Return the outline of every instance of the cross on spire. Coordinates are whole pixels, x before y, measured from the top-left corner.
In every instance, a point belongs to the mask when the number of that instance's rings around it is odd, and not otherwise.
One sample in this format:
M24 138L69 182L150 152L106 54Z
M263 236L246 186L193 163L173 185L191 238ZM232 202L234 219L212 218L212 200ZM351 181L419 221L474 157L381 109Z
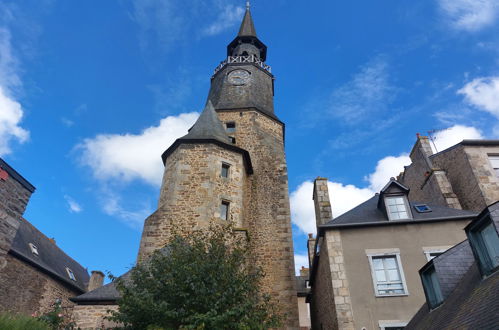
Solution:
M249 10L250 8L250 1L246 1L246 9Z

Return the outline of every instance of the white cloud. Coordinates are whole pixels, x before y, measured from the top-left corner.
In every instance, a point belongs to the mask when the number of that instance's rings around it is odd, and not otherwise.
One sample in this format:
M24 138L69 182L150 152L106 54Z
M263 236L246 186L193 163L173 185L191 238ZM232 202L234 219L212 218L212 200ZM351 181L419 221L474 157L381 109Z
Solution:
M378 161L374 172L370 174L365 178L369 183L369 188L374 192L379 192L387 183L391 177L395 177L403 171L405 166L409 165L412 162L407 154L402 154L398 156L388 156Z
M150 205L144 205L140 208L135 210L130 210L126 209L121 205L123 204L121 198L115 193L106 188L103 188L103 193L100 200L103 210L107 215L114 216L120 219L130 226L135 229L141 229L145 219L153 212L149 206Z
M177 116L169 116L161 120L159 126L155 126L144 129L140 134L102 134L90 139L86 139L76 147L82 151L81 162L92 169L94 177L103 181L114 180L128 182L135 179L139 179L156 186L160 185L164 168L160 156L178 137L185 135L199 115L194 113L184 113Z
M69 211L72 213L79 213L84 210L83 209L82 206L71 197L69 195L65 195L64 197L68 204Z
M439 0L440 8L448 21L457 30L476 31L488 26L489 26L495 22L498 16L499 10L499 2L496 0Z
M360 71L353 76L351 80L333 91L330 98L329 111L331 115L341 118L351 123L367 118L373 118L365 115L385 110L388 103L393 99L396 88L389 83L388 64L386 60L383 56L379 56L368 62L365 66L361 67Z
M11 152L10 144L12 140L22 143L27 141L29 137L29 132L20 126L21 121L24 114L23 108L19 102L14 99L11 93L11 89L21 85L20 79L16 73L17 61L13 54L10 33L6 28L0 28L0 157Z
M485 77L477 78L468 83L456 93L464 95L466 101L481 110L488 112L498 118L499 118L499 76L495 76L491 77Z
M290 194L291 214L292 221L304 234L312 233L316 234L316 225L314 207L312 196L313 196L313 182L309 181L305 181L300 185ZM328 182L329 195L331 202L333 216L336 217L342 214L373 196L374 192L368 188L359 188L352 185L344 185L340 183L332 182Z
M460 142L465 139L482 139L484 138L480 130L471 126L455 125L451 127L437 132L436 132L433 138L434 145L432 144L433 151L441 151L446 149ZM436 150L434 149L436 145Z
M308 255L306 254L296 254L294 255L295 267L295 273L296 275L300 275L300 270L302 267L309 268L309 264Z
M244 13L244 9L241 7L227 4L223 10L212 24L203 30L203 34L211 36L218 34L240 22L241 22L243 13Z

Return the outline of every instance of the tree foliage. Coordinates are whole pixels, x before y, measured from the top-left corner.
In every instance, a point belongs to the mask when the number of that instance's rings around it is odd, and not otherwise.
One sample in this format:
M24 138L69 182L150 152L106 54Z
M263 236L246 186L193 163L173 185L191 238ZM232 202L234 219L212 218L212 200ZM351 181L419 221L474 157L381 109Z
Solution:
M282 317L274 303L269 296L261 293L260 286L263 275L262 270L254 265L250 251L244 239L237 239L231 227L210 226L209 230L194 231L188 237L176 234L168 246L153 254L149 260L136 266L127 277L115 279L122 298L118 301L119 311L112 312L111 320L118 322L131 329L263 329L280 326Z

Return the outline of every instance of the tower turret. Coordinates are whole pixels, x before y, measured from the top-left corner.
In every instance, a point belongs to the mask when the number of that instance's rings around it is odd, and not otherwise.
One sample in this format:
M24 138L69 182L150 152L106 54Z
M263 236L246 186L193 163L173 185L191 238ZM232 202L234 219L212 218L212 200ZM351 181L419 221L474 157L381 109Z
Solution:
M227 47L227 58L218 65L211 80L211 86L209 94L209 98L217 111L222 111L228 109L238 109L242 111L251 110L257 110L268 116L278 119L274 113L273 97L274 95L274 77L271 72L271 67L265 64L267 53L267 47L258 39L249 7L248 5L237 36Z

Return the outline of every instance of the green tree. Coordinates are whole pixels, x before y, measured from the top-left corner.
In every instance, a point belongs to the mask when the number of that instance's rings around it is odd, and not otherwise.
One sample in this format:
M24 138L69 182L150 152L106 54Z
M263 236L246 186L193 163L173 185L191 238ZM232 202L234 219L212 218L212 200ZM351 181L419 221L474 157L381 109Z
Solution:
M119 310L111 313L110 319L123 324L126 329L265 329L281 326L282 316L269 296L261 293L260 287L263 274L261 269L254 265L252 256L245 239L239 238L231 227L212 226L207 230L196 231L187 236L175 235L169 245L153 254L149 260L140 264L132 269L127 277L114 279L123 297L118 301Z

